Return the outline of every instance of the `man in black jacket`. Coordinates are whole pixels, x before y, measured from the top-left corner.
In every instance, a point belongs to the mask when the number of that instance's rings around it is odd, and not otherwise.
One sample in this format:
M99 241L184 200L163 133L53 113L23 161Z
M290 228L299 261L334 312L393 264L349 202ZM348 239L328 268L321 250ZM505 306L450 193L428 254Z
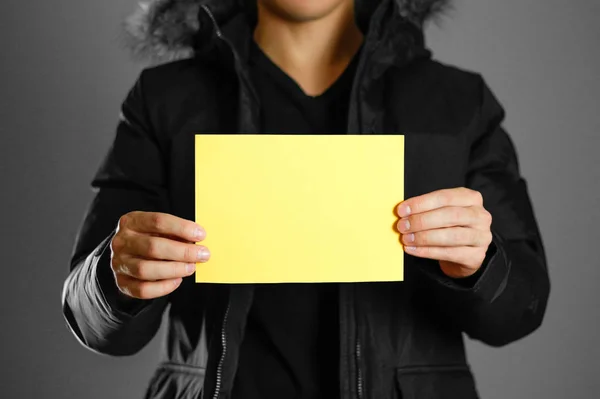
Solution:
M169 304L166 354L146 393L146 398L477 398L477 391L465 355L462 333L495 346L506 345L532 332L541 324L550 290L543 245L511 139L501 126L504 111L479 74L435 62L423 41L423 22L446 6L446 1L386 0L367 2L344 0L297 1L291 0L154 0L142 7L128 25L133 50L165 62L143 70L124 101L115 140L92 183L98 190L79 233L63 293L63 310L69 326L85 347L116 356L137 353L154 335ZM405 200L398 207L399 251L405 249L405 282L388 283L197 285L192 278L196 262L210 262L210 249L198 244L210 233L194 222L193 135L202 132L229 134L263 133L300 134L405 134Z

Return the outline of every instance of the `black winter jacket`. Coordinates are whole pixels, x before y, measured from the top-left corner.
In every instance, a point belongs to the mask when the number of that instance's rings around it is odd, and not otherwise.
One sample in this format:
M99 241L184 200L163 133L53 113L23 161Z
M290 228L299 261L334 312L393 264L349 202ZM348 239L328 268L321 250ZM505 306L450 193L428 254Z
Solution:
M502 124L505 112L480 75L435 61L424 43L422 22L443 7L444 1L384 0L357 3L357 22L367 35L351 94L348 131L354 134L405 134L405 198L444 188L464 186L482 192L485 207L492 215L493 240L480 275L468 285L444 276L437 261L405 255L405 282L340 284L340 393L342 399L414 399L477 398L477 390L466 358L462 333L493 346L502 346L528 335L541 324L550 290L545 254L525 182L520 173L515 149ZM156 0L130 21L129 30L132 47L139 55L152 52L166 62L144 68L123 102L114 142L91 184L97 190L78 235L62 296L65 319L81 343L93 351L118 356L135 354L154 337L165 311L169 314L164 356L146 392L146 398L228 398L232 388L246 317L253 298L253 285L196 284L193 277L185 278L180 287L168 296L147 301L137 300L135 309L123 306L110 266L110 243L120 216L134 210L167 212L194 221L194 133L206 132L229 134L258 133L259 104L244 67L255 14L233 0Z

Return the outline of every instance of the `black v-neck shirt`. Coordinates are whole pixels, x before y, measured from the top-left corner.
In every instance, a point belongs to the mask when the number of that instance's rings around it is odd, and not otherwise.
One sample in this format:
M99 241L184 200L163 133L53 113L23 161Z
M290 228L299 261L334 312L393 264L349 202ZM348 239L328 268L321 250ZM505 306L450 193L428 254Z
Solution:
M253 302L249 313L231 399L334 399L339 397L339 336L338 285L334 283L288 283L284 284L257 284ZM249 64L251 78L258 93L261 106L261 132L267 134L347 134L347 118L350 93L358 59L358 52L338 79L322 94L314 97L306 95L297 83L268 58L253 41ZM298 248L299 251L311 249Z

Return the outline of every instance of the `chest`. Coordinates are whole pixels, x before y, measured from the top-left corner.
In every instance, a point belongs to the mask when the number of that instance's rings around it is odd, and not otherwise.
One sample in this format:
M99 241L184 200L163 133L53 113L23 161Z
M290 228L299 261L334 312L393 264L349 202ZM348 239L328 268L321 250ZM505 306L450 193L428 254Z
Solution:
M351 112L359 113L358 131L349 134L401 134L405 136L405 152L398 154L398 162L405 162L405 197L408 198L440 189L465 185L470 145L468 138L471 134L473 115L464 105L453 102L451 96L430 85L391 79L382 82L363 95L351 100L357 102L355 107L339 104L339 113L328 120L340 123L352 117ZM271 104L261 105L252 100L251 96L242 94L239 87L203 95L213 95L214 101L200 109L187 108L179 112L180 116L168 133L169 140L165 148L173 214L194 220L194 135L204 133L237 134L241 119L264 121L266 115L269 123L264 133L306 134L311 127L308 120L301 115L302 109L295 106L290 99L279 106Z

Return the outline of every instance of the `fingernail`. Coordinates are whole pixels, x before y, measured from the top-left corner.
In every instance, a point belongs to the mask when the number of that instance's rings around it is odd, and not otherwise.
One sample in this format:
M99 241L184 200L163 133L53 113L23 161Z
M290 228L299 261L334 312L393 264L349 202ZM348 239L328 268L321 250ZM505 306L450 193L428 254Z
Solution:
M407 219L402 219L399 224L400 224L399 229L404 232L409 230L411 225L410 226L410 221Z
M187 263L189 264L186 264L186 272L188 275L193 273L194 271L195 273L195 264L191 263Z
M197 253L198 260L203 261L208 260L209 256L210 258L210 253L207 248L203 247Z
M202 228L199 227L195 229L194 233L194 237L199 240L203 240L205 238L206 234L205 230Z
M412 251L416 250L416 247L414 246L405 246L406 251L407 250Z
M180 279L175 280L173 282L173 286L177 287L178 286L179 286L182 280Z
M414 242L414 233L410 233L410 234L405 235L406 241L409 242Z
M410 206L406 205L404 206L400 206L399 213L399 215L400 217L404 217L410 215L411 211L411 210Z

